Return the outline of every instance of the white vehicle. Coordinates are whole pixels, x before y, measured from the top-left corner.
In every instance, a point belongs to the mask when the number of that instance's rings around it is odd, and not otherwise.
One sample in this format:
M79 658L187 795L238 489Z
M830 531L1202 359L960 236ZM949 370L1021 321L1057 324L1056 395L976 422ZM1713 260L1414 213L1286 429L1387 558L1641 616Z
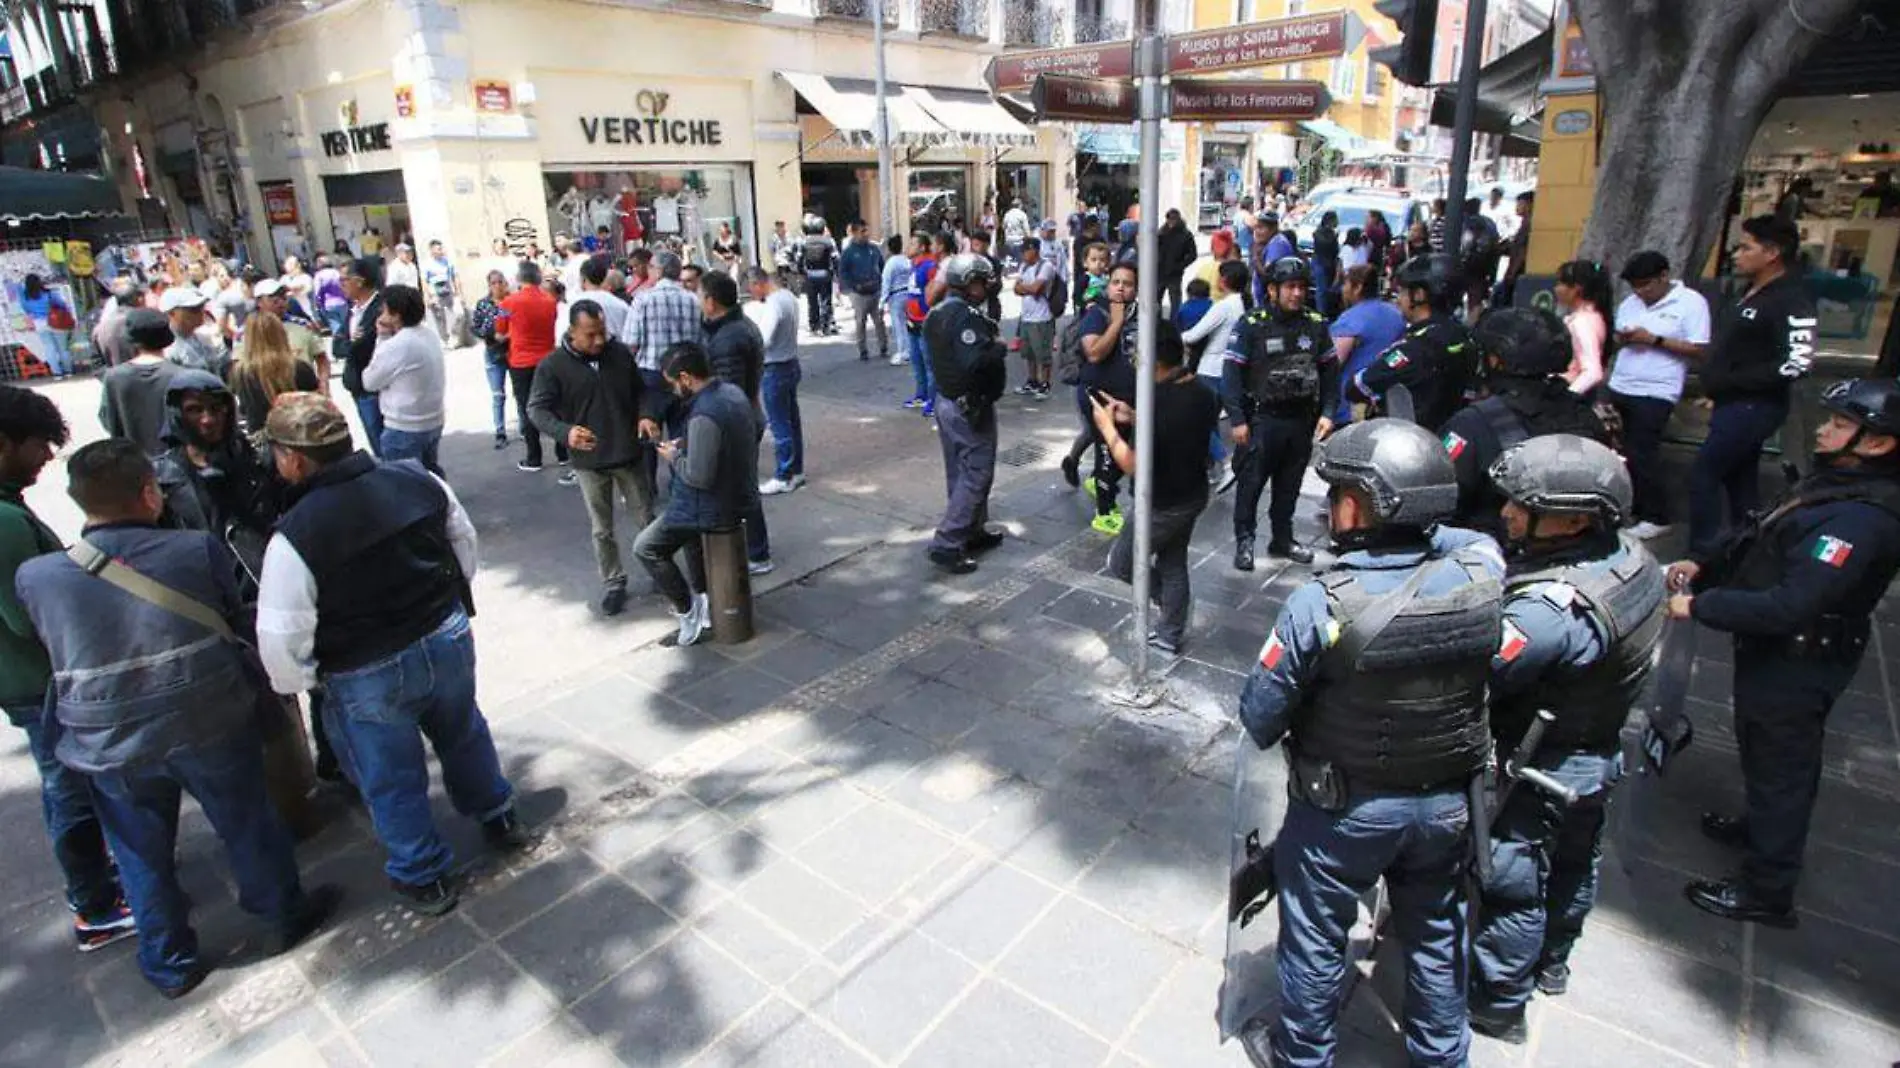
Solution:
M1405 191L1386 188L1360 188L1334 192L1299 218L1293 225L1299 249L1304 253L1311 253L1313 237L1322 217L1329 211L1338 214L1337 232L1342 240L1350 228L1364 229L1371 211L1381 211L1395 239L1402 240L1410 224L1426 220L1426 204Z

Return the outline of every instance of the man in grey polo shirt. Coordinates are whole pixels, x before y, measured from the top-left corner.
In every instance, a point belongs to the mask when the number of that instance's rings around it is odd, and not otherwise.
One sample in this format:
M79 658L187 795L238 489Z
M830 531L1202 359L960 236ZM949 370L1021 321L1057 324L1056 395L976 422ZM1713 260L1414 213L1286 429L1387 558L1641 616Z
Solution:
M1689 362L1699 359L1711 336L1709 304L1699 292L1670 277L1670 264L1661 252L1643 251L1631 258L1620 275L1633 290L1616 309L1615 328L1620 346L1608 382L1612 402L1622 419L1624 453L1634 486L1634 536L1647 539L1665 533L1670 525L1668 493L1661 481L1660 449L1665 428L1683 392Z

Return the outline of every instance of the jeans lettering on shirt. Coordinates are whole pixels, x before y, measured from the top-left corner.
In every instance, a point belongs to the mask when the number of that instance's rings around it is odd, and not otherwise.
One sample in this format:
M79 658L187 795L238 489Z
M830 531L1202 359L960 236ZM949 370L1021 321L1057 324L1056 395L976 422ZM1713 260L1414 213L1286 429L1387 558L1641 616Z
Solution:
M1779 369L1782 376L1788 378L1798 378L1807 374L1811 367L1814 348L1814 329L1818 324L1818 317L1796 317L1790 316L1788 322L1789 326L1788 343L1788 357Z

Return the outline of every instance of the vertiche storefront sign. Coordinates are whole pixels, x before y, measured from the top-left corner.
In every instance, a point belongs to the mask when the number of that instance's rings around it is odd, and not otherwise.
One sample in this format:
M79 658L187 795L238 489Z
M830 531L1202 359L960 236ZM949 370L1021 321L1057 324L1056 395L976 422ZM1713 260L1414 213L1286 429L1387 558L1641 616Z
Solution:
M636 114L616 116L583 116L578 119L588 145L609 144L670 146L717 146L723 143L722 121L715 119L691 119L669 118L666 114L672 93L659 90L643 89L634 94L633 102Z

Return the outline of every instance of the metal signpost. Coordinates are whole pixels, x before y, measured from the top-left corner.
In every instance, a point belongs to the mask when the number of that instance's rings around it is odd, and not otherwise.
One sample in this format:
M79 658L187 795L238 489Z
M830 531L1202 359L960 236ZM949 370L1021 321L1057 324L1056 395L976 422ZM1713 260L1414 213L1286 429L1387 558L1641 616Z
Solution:
M1134 481L1133 672L1127 689L1115 699L1142 708L1160 700L1148 677L1152 531L1154 363L1161 279L1153 267L1158 258L1161 128L1163 119L1248 121L1312 119L1324 113L1332 101L1324 86L1313 81L1207 80L1196 75L1344 56L1356 49L1366 33L1364 23L1350 10L1171 35L1147 32L1137 40L996 56L985 73L994 94L1030 92L1039 119L1138 124L1140 138L1138 260L1135 473Z

